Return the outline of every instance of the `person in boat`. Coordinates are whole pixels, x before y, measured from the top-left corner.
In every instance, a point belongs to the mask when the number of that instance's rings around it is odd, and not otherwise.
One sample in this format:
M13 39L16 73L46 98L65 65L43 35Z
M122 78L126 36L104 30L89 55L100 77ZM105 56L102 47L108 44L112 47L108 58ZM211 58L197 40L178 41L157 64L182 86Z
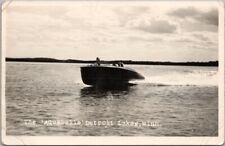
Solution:
M121 64L121 67L124 67L123 63L121 62L120 66Z
M100 65L100 60L98 56L96 59L96 63L99 67Z
M124 66L122 62L118 62L118 65L119 67L123 67Z

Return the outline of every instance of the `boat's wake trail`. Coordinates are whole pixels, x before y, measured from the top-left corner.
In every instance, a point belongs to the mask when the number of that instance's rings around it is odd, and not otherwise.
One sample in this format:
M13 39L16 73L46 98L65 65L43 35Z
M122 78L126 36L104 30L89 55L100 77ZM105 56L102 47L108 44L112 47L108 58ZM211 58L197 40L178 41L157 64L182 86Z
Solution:
M186 86L190 85L205 86L217 86L218 84L218 72L216 71L196 71L194 72L182 73L176 72L168 74L154 75L149 75L145 76L145 80L142 80L132 81L129 83L142 84L149 84L157 86L176 85L181 85Z

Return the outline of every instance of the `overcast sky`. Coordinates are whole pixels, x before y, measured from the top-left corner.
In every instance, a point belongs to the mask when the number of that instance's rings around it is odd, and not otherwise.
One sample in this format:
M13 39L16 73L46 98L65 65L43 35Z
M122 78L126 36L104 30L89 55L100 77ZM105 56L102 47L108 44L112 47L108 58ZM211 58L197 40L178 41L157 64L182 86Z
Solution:
M169 2L148 2L144 1L138 2L134 2L130 1L124 2L119 1L115 2L110 1L86 2L76 1L78 2L26 2L29 4L25 4L13 2L5 9L6 15L6 57L48 57L62 59L95 59L97 56L104 60L119 59L159 61L205 61L218 60L218 15L217 2Z

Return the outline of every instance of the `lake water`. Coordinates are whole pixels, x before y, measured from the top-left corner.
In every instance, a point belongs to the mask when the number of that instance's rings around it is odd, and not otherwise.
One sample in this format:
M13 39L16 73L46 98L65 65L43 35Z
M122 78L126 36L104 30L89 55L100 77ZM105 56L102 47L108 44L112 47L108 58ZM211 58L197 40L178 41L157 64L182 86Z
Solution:
M123 88L110 90L96 89L83 84L80 75L80 64L36 63L6 63L6 121L7 135L38 135L43 136L47 135L72 136L97 136L101 135L108 136L201 136L218 136L218 76L217 67L199 67L134 65L129 66L145 76L145 80L141 81L133 81L136 85L130 86Z

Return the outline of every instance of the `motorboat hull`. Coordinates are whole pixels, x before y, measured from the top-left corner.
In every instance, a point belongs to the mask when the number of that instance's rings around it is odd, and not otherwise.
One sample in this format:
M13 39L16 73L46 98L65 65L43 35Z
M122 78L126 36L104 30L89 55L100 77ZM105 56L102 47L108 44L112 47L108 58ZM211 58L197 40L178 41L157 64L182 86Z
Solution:
M81 74L83 83L88 85L97 86L114 86L127 84L130 80L135 80L144 79L144 77L132 69L125 67L106 66L99 66L95 65L97 66L82 66L81 69Z

